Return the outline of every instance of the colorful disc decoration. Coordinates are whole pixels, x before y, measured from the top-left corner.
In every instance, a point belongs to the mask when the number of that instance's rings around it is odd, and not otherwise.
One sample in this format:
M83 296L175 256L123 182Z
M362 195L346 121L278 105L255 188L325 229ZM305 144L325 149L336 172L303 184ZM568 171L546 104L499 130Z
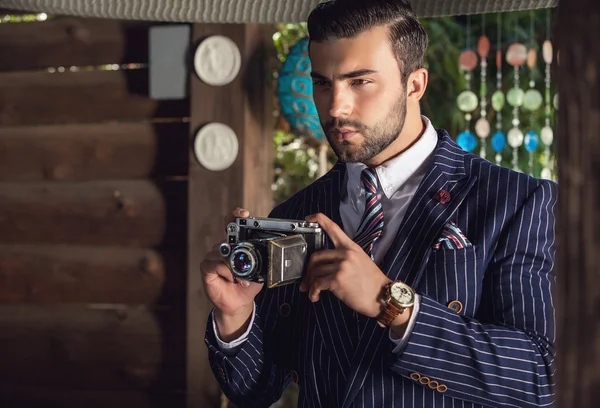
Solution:
M559 65L559 51L553 49L551 34L551 9L545 11L546 31L544 36L542 22L544 18L539 12L530 11L528 16L523 13L508 16L504 13L497 13L493 20L487 15L482 15L480 24L471 31L471 19L466 16L465 47L458 57L458 65L466 86L456 91L456 108L464 118L465 127L459 126L456 137L457 144L463 149L477 154L484 159L536 177L556 180L553 152L555 139L554 116L559 107L557 93L552 86L552 64ZM473 46L471 36L478 34L478 42ZM473 79L479 77L479 86L472 86ZM529 23L529 31L523 25L526 16ZM495 30L489 27L489 20L495 25Z
M471 129L472 112L476 110L479 105L479 100L477 94L471 90L472 73L478 64L478 55L471 47L469 34L470 28L470 17L468 17L469 25L467 32L466 47L459 56L458 64L461 72L465 79L466 88L457 96L456 103L459 110L465 114L465 129L458 136L456 140L457 144L463 149L470 152L476 148L477 144L477 138Z

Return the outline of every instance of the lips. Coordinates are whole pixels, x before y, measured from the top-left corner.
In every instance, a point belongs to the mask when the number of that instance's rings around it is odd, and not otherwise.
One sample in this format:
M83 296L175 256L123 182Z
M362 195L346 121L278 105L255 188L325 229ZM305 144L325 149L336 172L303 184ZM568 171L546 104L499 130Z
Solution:
M358 134L358 132L354 130L350 129L337 129L332 132L332 134L334 134L338 139L338 140L342 141L348 140L352 138Z

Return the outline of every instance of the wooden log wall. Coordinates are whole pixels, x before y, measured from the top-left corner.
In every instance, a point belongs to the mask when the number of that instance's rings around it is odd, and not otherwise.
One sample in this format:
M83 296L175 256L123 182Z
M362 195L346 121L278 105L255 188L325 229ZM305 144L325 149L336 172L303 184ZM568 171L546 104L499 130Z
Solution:
M236 43L242 55L242 69L234 82L222 87L207 86L191 71L189 99L160 101L148 97L148 34L151 23L141 22L55 17L44 22L0 24L0 407L220 407L220 391L207 363L204 331L211 304L204 298L199 273L200 258L224 235L223 217L238 205L249 209L254 214L264 216L271 210L273 111L271 77L275 53L272 47L273 26L245 25L193 25L192 50L206 37L215 34L226 35ZM233 128L239 141L239 155L231 168L213 173L197 163L191 147L197 130L209 122L223 122ZM97 69L102 66L127 69Z
M0 407L184 407L186 388L186 298L189 111L190 100L157 101L148 97L148 23L58 17L42 22L0 24ZM111 64L132 69L100 70L96 67Z

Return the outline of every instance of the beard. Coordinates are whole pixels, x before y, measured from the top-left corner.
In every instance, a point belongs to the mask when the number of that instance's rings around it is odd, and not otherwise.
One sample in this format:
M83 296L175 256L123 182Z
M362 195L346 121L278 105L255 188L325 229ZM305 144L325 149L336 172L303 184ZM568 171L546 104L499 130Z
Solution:
M343 163L362 162L368 161L383 151L395 141L399 136L404 126L406 118L406 95L402 95L396 102L385 119L372 126L367 126L361 122L343 119L335 118L322 125L328 141L337 157L339 161ZM350 127L356 130L363 138L362 144L358 144L352 140L339 140L337 135L333 131L337 128L343 127Z

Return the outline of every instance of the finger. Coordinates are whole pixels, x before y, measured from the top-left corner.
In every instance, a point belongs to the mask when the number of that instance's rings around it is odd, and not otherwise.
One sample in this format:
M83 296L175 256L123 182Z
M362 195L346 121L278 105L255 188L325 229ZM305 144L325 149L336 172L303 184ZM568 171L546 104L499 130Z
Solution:
M220 263L225 266L230 273L231 273L231 269L230 265L226 257L223 256L218 248L219 248L220 244L215 244L212 251L208 252L205 256L204 261L211 262L216 264ZM231 282L236 283L245 288L250 286L251 282L241 279L236 279L236 277L231 274L232 279L229 279L229 275L225 279Z
M201 269L205 275L213 275L213 278L207 281L211 281L217 277L224 279L232 283L236 283L245 288L250 286L251 282L241 279L236 278L231 271L229 264L226 260L219 252L211 251L205 256L204 260L201 264Z
M310 258L307 267L309 270L318 266L324 264L335 262L340 262L343 260L348 258L348 249L335 249L333 250L324 250L318 251L313 253Z
M320 299L320 295L321 291L329 290L331 291L335 290L334 284L335 280L335 274L326 274L326 275L314 280L310 287L309 294L308 293L309 298L312 302L316 302Z
M301 284L299 289L304 292L308 290L313 284L317 280L327 275L336 275L340 268L339 263L335 262L336 263L323 264L311 269L307 269L307 272Z
M246 210L242 208L238 207L233 210L231 214L224 217L224 223L226 228L229 223L236 221L234 220L237 218L242 218L249 217L250 213Z
M234 279L233 275L229 269L226 265L219 261L213 261L205 259L200 265L201 271L206 280L211 280L220 277L228 281L233 283Z
M315 222L319 224L331 239L335 247L335 248L339 248L350 247L355 244L344 232L341 228L323 213L318 213L306 217L306 221L311 222Z

